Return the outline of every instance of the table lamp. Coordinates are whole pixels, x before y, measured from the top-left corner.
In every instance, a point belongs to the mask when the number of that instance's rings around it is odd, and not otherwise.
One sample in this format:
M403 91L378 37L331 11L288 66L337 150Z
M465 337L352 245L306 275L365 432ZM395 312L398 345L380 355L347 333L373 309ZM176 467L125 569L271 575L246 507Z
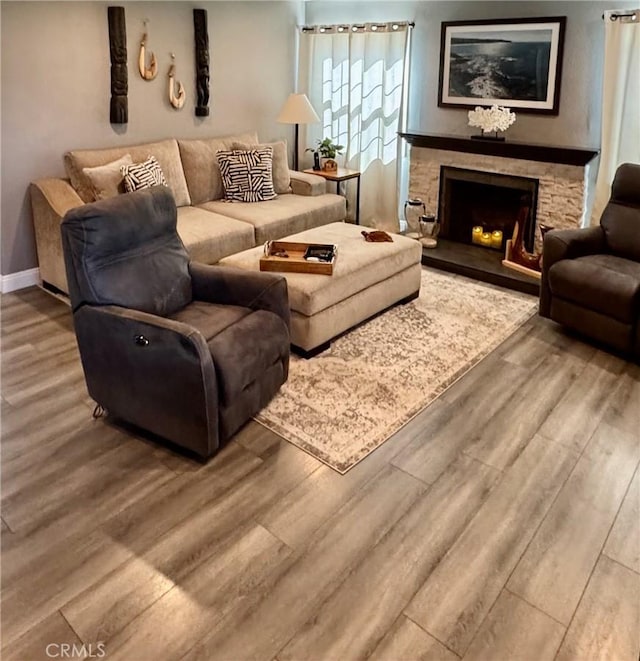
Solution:
M299 124L307 124L320 121L320 119L315 111L306 95L299 93L291 93L281 110L276 121L280 123L291 124L295 124L295 141L293 163L293 170L298 170L298 138Z

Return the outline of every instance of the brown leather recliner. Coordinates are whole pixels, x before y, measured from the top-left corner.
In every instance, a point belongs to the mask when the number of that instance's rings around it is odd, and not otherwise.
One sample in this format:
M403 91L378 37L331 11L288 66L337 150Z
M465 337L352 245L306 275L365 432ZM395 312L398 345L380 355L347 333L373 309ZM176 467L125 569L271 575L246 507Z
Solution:
M576 331L630 355L640 359L640 164L623 164L618 169L612 186L611 197L601 217L599 226L582 229L549 231L544 237L540 308L540 314Z
M61 226L64 255L75 329L89 394L112 415L163 437L206 458L267 403L287 379L289 362L289 310L286 279L278 275L191 263L176 230L177 211L173 197L168 189L160 186L78 207L68 212Z

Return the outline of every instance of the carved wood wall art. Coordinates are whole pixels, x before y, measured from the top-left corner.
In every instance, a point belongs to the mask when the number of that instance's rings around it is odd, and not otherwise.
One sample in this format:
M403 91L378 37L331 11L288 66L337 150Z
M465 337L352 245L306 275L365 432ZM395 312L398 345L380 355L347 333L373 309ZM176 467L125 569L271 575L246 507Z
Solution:
M208 30L207 11L202 9L193 9L194 24L195 46L196 80L197 102L195 109L195 116L204 117L209 115L209 81L210 77L209 66L210 61L209 54L209 45Z
M140 76L147 81L151 81L157 76L158 68L156 57L154 52L150 52L150 66L146 67L146 45L148 37L148 33L147 26L148 20L144 20L145 31L141 40L138 64Z
M128 98L127 53L126 40L125 7L109 6L108 11L109 45L110 43L111 79L110 122L114 124L126 124L128 120Z
M186 97L186 93L183 84L179 81L175 81L175 54L171 53L172 63L168 71L169 84L169 100L172 106L176 109L181 109L184 105Z

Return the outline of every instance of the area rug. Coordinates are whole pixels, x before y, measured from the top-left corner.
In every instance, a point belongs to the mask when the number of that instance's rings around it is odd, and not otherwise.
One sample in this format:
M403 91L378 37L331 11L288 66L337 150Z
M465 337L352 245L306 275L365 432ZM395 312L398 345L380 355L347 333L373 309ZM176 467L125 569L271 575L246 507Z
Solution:
M274 399L256 418L260 423L341 473L346 472L389 438L510 335L532 315L537 307L537 298L510 291L444 272L423 268L420 296L409 304L397 306L359 326L333 342L330 349L309 360L292 356L288 381Z

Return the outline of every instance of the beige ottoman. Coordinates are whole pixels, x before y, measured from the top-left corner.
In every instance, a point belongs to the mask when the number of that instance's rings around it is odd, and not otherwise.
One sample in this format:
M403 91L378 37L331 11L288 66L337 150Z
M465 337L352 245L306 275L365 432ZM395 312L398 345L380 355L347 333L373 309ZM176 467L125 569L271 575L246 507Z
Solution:
M308 357L328 348L330 340L363 321L396 303L411 300L419 294L422 250L419 241L393 234L393 242L368 243L361 234L363 226L337 222L288 236L282 240L335 244L339 247L333 275L282 273L288 282L289 303L291 310L291 342L297 352ZM259 271L259 261L264 248L260 246L222 259L220 265Z

